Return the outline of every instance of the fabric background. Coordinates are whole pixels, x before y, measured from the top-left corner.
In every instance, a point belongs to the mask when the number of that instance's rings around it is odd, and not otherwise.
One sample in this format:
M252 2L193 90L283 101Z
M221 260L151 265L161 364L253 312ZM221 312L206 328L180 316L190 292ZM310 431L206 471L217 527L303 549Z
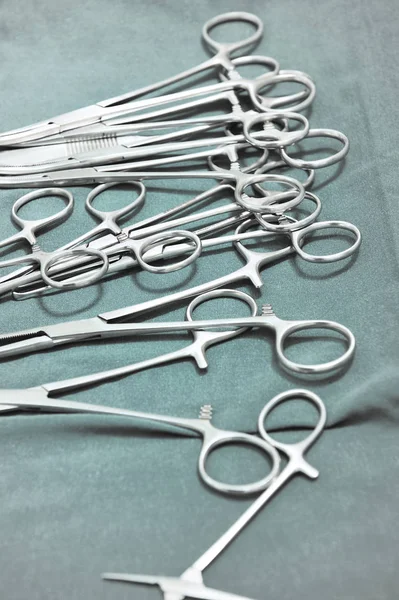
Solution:
M311 115L311 126L337 128L349 136L352 148L344 166L318 172L314 189L323 200L323 219L347 219L362 229L363 243L357 258L333 265L311 265L292 257L263 270L264 287L255 297L272 304L279 317L291 319L324 318L338 321L352 328L358 343L355 361L344 375L315 380L290 376L277 365L271 335L250 333L208 350L209 370L203 375L189 362L166 366L76 394L76 399L194 418L203 402L213 403L216 426L255 432L258 414L266 401L285 389L305 386L320 394L328 408L329 426L308 457L321 474L317 482L298 479L290 483L205 573L206 585L259 599L316 598L350 600L390 600L397 597L399 536L397 527L398 465L398 220L396 179L399 141L395 119L399 85L391 66L397 47L399 5L394 1L294 1L200 2L70 1L66 2L6 0L0 1L0 87L1 129L5 131L83 106L173 75L205 59L199 33L205 20L232 9L255 12L265 23L265 37L255 53L275 56L283 68L296 68L312 74L318 91ZM120 420L83 416L3 416L0 449L2 456L0 515L1 597L9 600L152 598L157 590L101 582L100 573L107 570L178 576L228 528L250 502L213 494L200 483L195 469L200 443L198 439L178 437ZM73 292L20 302L1 299L1 330L8 331L92 316L208 280L237 268L241 260L232 252L223 251L201 258L197 266L165 277L136 272ZM23 388L134 362L182 346L190 337L182 335L150 341L142 340L82 345L1 362L2 388ZM69 222L39 237L43 248L51 250L90 228L93 222L82 205L89 189L75 188L76 209ZM208 182L162 182L150 185L143 217L206 188ZM1 240L15 231L9 217L12 204L24 191L0 190L3 217L0 224ZM214 470L232 477L237 467L248 469L248 457L233 464L223 452ZM286 429L295 417L289 409L274 424ZM183 305L159 316L164 319L183 318ZM210 304L200 312L203 317L217 314ZM300 422L308 417L299 411Z

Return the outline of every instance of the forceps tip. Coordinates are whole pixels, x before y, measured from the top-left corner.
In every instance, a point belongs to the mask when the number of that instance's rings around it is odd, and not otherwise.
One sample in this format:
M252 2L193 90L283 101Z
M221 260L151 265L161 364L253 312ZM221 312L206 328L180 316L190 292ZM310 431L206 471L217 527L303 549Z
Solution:
M6 357L25 352L50 348L53 346L53 341L47 334L42 331L31 331L33 332L8 334L0 335L0 357Z
M153 576L147 575L140 575L124 573L104 572L101 576L102 580L113 581L144 584L153 585L158 584L159 578Z

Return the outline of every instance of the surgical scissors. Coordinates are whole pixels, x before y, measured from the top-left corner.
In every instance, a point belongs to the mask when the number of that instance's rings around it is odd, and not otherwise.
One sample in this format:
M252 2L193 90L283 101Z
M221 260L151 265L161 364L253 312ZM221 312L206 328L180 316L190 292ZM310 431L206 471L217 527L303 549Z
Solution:
M178 577L156 576L136 574L112 573L103 573L103 579L113 581L146 585L157 585L163 593L165 600L182 600L186 598L198 598L204 600L250 600L245 597L205 586L203 582L203 572L224 550L239 534L245 527L291 478L300 474L312 479L316 479L320 473L305 459L305 454L322 433L326 422L326 410L323 402L316 394L304 389L295 389L279 394L269 401L260 413L258 421L258 430L262 438L287 457L288 461L286 465L273 481L237 520L212 546ZM289 401L293 401L297 398L303 399L314 405L319 413L319 420L311 433L304 439L296 443L284 443L276 440L267 432L264 422L272 410L279 404Z
M69 191L56 188L47 188L29 193L16 200L11 211L12 220L21 227L21 231L0 242L0 249L25 240L31 245L32 254L0 262L0 267L3 267L26 263L39 266L41 276L47 285L58 288L70 289L91 283L104 275L108 267L108 260L104 252L95 248L72 248L61 254L57 252L44 252L37 243L36 233L52 225L65 221L73 211L73 196ZM47 269L54 261L76 255L84 256L101 260L101 265L93 276L89 274L84 276L84 284L80 279L79 283L75 280L70 282L66 281L57 281L48 276ZM18 211L25 205L34 200L49 196L61 197L66 203L65 207L55 214L45 218L32 220L24 219L18 215Z

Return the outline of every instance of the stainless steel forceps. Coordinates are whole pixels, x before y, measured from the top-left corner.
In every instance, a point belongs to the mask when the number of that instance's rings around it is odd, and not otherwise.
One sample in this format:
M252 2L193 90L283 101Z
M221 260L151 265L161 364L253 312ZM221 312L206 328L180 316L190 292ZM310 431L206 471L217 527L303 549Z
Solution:
M63 169L67 170L109 164L120 164L119 169L133 168L129 161L162 155L171 156L170 161L176 153L199 148L207 148L207 150L196 154L187 154L186 160L191 160L196 157L207 156L211 148L225 144L245 142L257 147L270 149L291 145L304 139L309 131L309 124L306 118L299 113L289 112L264 112L260 114L254 111L244 111L240 109L237 101L237 110L228 115L198 118L196 120L211 126L220 128L233 123L239 123L242 127L243 133L234 136L218 133L218 135L203 137L190 136L190 129L156 136L140 138L135 135L111 138L104 148L104 141L95 147L94 143L81 144L74 142L65 146L60 145L40 146L36 148L20 148L0 153L0 176L15 176L39 173L49 173ZM289 130L287 125L292 121L301 123L301 129ZM169 158L151 159L155 166L167 163ZM264 131L252 132L255 125L264 125ZM163 122L159 126L176 126L176 123ZM279 128L278 124L285 118L286 128ZM183 131L187 134L182 141L175 141L178 136L183 137ZM193 127L193 132L197 133L198 127ZM340 159L342 152L346 153L344 148L337 160ZM182 120L180 124L184 125L186 121Z
M63 145L65 149L59 151L55 150L56 156L64 156L68 148L76 152L79 148L83 150L94 149L101 146L96 140L107 139L106 145L117 142L119 137L121 142L124 136L135 134L138 146L152 141L142 137L136 134L146 131L180 125L196 125L192 129L174 132L176 139L184 136L199 133L221 125L226 121L241 120L239 116L244 114L235 91L217 93L206 97L151 111L116 117L97 124L79 128L70 132L48 137L34 142L34 146L46 145L50 149L59 144ZM282 107L292 112L298 112L304 109L313 101L315 94L315 87L309 76L299 71L287 70L276 73L277 64L275 60L262 56L249 56L237 58L232 61L237 66L258 64L262 66L276 67L268 76L267 88L272 88L283 82L297 83L305 87L303 91L288 95L267 97L259 94L263 109L274 110ZM213 104L227 101L230 105L230 114L207 116L204 121L204 116L181 118L182 114L205 108L210 109ZM239 78L237 72L235 77L230 74L222 77L223 82L228 79ZM174 116L174 121L168 121L160 120ZM26 144L19 147L30 148L33 144ZM155 136L157 140L162 140L162 134ZM262 75L256 77L259 81Z
M140 227L140 222L120 229L114 219L136 207L141 199L141 195L130 205L122 209L110 213L96 210L92 205L94 198L103 191L118 184L104 184L96 187L89 195L86 202L87 210L102 220L98 227L58 250L57 255L47 263L46 271L58 263L57 274L66 276L71 286L74 281L73 273L76 268L80 271L87 265L83 274L78 274L76 278L76 288L85 284L85 272L90 278L89 283L93 282L94 276L89 274L91 258L70 258L61 262L63 251L68 256L69 248L92 237L103 230L113 230L113 233L98 239L90 248L95 247L107 256L108 271L111 262L115 263L114 257L120 264L117 271L122 271L122 262L126 269L138 265L145 270L155 273L167 273L178 270L194 262L202 252L203 243L199 236L203 232L207 234L228 225L233 225L249 217L256 200L249 202L249 209L245 210L235 202L219 207L169 221L157 222L150 226L149 221L161 221L156 216L145 221L146 227ZM18 273L0 280L0 294L37 282L39 278L37 274ZM301 184L288 177L269 175L269 181L276 181L293 189L296 193L293 201L297 202L304 192ZM220 222L195 231L181 228L189 224L220 216L230 215ZM271 211L275 197L283 195L277 192L257 199L257 210ZM151 263L158 258L166 259L184 257L179 260L158 265ZM276 225L269 227L273 231L293 228L288 221L286 225ZM262 218L262 226L272 218L277 218L270 212ZM253 234L237 234L232 240L257 236ZM208 248L221 241L208 239L204 242ZM173 248L169 253L167 243L173 241ZM189 243L181 243L187 239ZM138 184L144 190L143 184ZM96 264L91 268L96 270ZM100 272L100 277L105 273Z
M147 227L140 231L137 224L121 228L117 221L140 206L144 200L145 188L141 182L131 181L126 183L138 189L140 195L127 205L119 209L110 211L100 211L93 206L94 199L104 191L117 185L113 183L99 185L88 194L85 208L101 222L91 230L50 254L46 253L42 260L40 274L24 270L19 270L0 278L0 295L16 290L20 286L43 279L49 287L72 289L82 287L100 279L109 268L109 256L116 255L133 254L135 262L143 269L153 273L168 273L183 268L197 259L202 250L201 241L197 234L188 230L173 229L173 225L186 223L204 218L229 212L244 210L235 204L208 211L204 215L188 217L170 222L149 225L149 221L161 220L162 215L145 220ZM154 265L147 262L143 256L148 248L160 246L169 240L187 240L192 243L190 256L168 265ZM83 273L67 278L52 277L53 273L65 272L76 267L81 267ZM23 263L29 260L24 258L0 262L0 267ZM91 246L89 242L104 232L108 233L103 244L99 243ZM97 260L94 269L90 270L82 267L101 257L100 268ZM63 192L55 190L59 195ZM38 191L32 194L38 196ZM51 269L57 265L58 269Z
M284 218L282 234L290 238L291 243L285 247L277 250L261 251L248 248L242 243L244 239L258 238L267 241L275 238L275 233L271 231L256 231L247 233L246 229L255 224L250 218L238 226L234 235L202 240L202 247L205 248L231 243L240 256L245 260L245 264L232 272L207 282L161 297L146 301L116 311L110 311L104 315L108 320L133 318L216 288L228 286L241 282L249 282L256 288L262 287L261 269L296 252L305 260L312 262L331 262L343 259L355 252L361 243L361 235L358 229L350 223L340 221L312 222L308 216L298 222L304 226L296 231L289 231L287 225L288 216ZM354 232L355 240L352 246L341 252L328 255L312 255L302 249L307 234L327 228L335 227ZM131 258L125 257L111 263L108 272L113 273L134 266ZM178 244L173 248L165 248L160 256L158 249L154 249L154 255L149 256L148 260L162 257L162 253L167 258L175 253L188 250ZM18 299L35 295L36 291L22 290L13 293ZM313 214L317 216L320 206L317 202L317 197L313 194L315 201L316 208ZM0 357L3 352L0 347ZM153 253L150 249L148 254Z
M203 436L203 445L200 453L198 467L200 475L204 482L212 488L225 493L248 494L263 490L277 474L279 466L279 456L272 446L258 437L238 432L223 431L215 428L210 422L212 414L210 405L203 406L199 419L183 419L88 404L51 398L55 394L76 391L91 385L100 383L144 369L184 358L194 358L199 366L204 369L207 365L205 351L210 346L235 337L244 332L245 327L222 332L206 332L193 330L194 342L180 350L132 365L94 374L56 382L46 383L36 387L24 389L0 390L0 412L14 411L23 408L39 408L45 411L90 413L132 417L164 423L199 433ZM239 443L258 447L271 458L272 467L268 475L255 483L234 485L218 481L209 475L206 470L206 461L212 451L224 444ZM250 308L253 315L257 311L256 303L245 293L229 290L223 290L219 292L211 292L193 301L187 310L187 319L191 322L193 309L203 302L216 297L231 297L244 301Z
M246 265L227 275L187 290L183 290L171 295L143 304L146 310L159 307L217 287L230 285L241 280L248 280L256 287L261 287L260 268L296 252L303 260L316 263L329 263L342 260L354 254L360 246L361 234L357 227L345 221L315 221L321 210L321 202L315 194L306 191L305 198L315 204L313 212L301 219L297 220L284 213L276 218L276 222L263 215L255 213L254 217L262 226L262 230L252 230L256 222L253 218L245 218L245 212L224 222L229 225L233 223L233 219L241 220L234 234L207 238L201 240L202 251L231 243L238 252L246 261ZM302 246L311 239L312 234L326 229L339 229L352 234L354 238L352 245L346 249L336 253L319 255L306 252ZM142 258L149 264L154 260L175 258L193 252L193 246L185 243L176 243L172 245L149 247ZM271 252L262 252L247 248L241 243L245 240L259 240L260 244L276 238L277 235L287 237L291 243L287 247ZM21 299L37 296L47 291L50 287L34 285L38 275L29 275L24 278L27 285L14 291L14 298ZM107 274L118 273L139 265L130 255L124 255L113 260L111 255ZM79 267L76 271L71 270L66 273L69 279L75 272L78 276L80 272ZM106 239L97 247L104 250ZM62 275L62 263L57 272ZM142 310L132 311L139 315ZM330 237L335 237L333 232ZM211 230L206 228L204 232Z
M225 549L245 527L291 478L300 474L312 479L316 479L320 473L306 460L305 455L321 434L325 426L327 414L324 404L316 394L304 389L294 389L278 395L268 402L259 415L258 430L263 439L267 440L269 444L288 458L286 465L269 486L249 507L225 533L189 567L184 572L180 577L156 576L138 574L116 573L103 573L103 579L112 581L143 585L155 585L162 589L164 600L182 600L186 598L196 598L206 600L251 600L246 597L205 586L202 573ZM267 431L265 425L265 419L276 406L286 401L295 401L295 399L302 399L308 401L316 407L319 413L319 420L309 435L298 443L285 443L275 440Z
M160 231L175 227L178 221L170 222L168 226L160 223L170 217L222 193L231 196L232 186L223 180L214 187L186 201L179 205L128 226L122 228L117 224L118 220L140 206L144 200L145 190L144 184L132 178L126 184L138 189L139 197L127 206L117 211L98 211L93 206L94 199L105 190L117 186L117 183L100 184L91 191L86 200L86 210L101 221L99 225L92 230L58 249L64 251L83 243L87 246L99 249L106 249L124 241L128 244L127 255L121 256L121 261L130 266L139 264L137 260L131 257L131 251L136 252L142 256L147 245L145 240L141 242L136 242L132 239L136 236L147 237ZM29 291L16 291L18 287L22 287L40 281L39 273L31 273L29 269L23 269L0 278L0 293L14 291L16 297L27 297L31 295ZM89 258L74 256L62 261L57 257L54 264L47 265L47 270L54 276L66 270L84 273L75 279L70 277L69 282L76 281L76 288L85 285L86 266L92 262ZM245 144L236 144L225 149L226 154L232 164L237 164L242 152L245 153L248 148ZM256 157L254 162L240 169L244 173L248 173L258 168L267 157L267 151L262 151L260 158ZM265 208L277 199L281 199L285 195L268 193L268 198L258 200ZM292 180L287 179L279 182L299 192L299 198L305 191ZM215 230L208 227L195 231L197 235ZM209 165L212 170L223 171L210 160ZM226 226L237 221L237 217L224 220ZM194 238L194 250L197 246L197 255L200 251L198 239ZM240 211L240 207L231 205L234 212ZM112 255L111 262L120 257ZM108 230L112 232L105 236L101 235ZM185 267L186 262L174 268ZM97 266L94 262L92 269L97 270ZM156 222L158 227L150 229ZM100 235L99 239L89 240ZM180 225L190 221L181 221ZM185 236L178 235L179 240ZM44 289L48 289L52 286L45 286ZM262 188L262 196L266 195ZM203 219L203 214L197 218ZM190 252L194 251L191 245ZM189 262L196 258L190 258Z
M348 364L354 354L355 346L355 339L351 331L346 327L336 322L325 320L284 320L277 317L274 313L271 305L265 304L262 308L262 315L243 318L218 319L210 320L144 323L121 323L117 321L129 315L129 309L123 309L101 314L96 317L26 330L0 336L0 357L4 357L42 350L65 344L72 344L87 340L97 340L124 336L128 337L138 335L170 332L242 327L268 329L275 333L275 348L279 362L288 370L297 373L319 374L336 370ZM320 364L303 364L292 361L285 354L284 348L288 338L300 331L314 329L328 329L342 335L347 344L347 348L340 357Z
M248 137L253 126L261 121L265 128L271 131L276 127L276 117L271 108L282 103L284 98L268 98L269 112L263 114L264 118L259 120L259 112L252 109L244 110L237 95L233 90L181 103L176 106L175 102L180 98L179 94L169 95L169 107L121 117L105 123L102 128L97 127L81 128L72 135L67 133L35 146L11 148L2 152L0 158L0 175L20 175L104 164L111 162L121 162L145 156L174 152L187 148L216 145L223 142L223 138L217 137L198 138L198 134L210 131L215 135L215 129L225 128L233 124L238 125L243 129L243 136L237 136L237 141L249 141L254 144L254 135ZM305 117L300 117L294 112L313 98L314 93L306 96L306 100L290 109L284 122L287 128L289 118L300 121L303 126L300 132L279 134L279 143L286 145L298 141L307 134L308 124ZM314 87L310 80L294 72L288 72L268 79L269 86L275 85L282 81L293 81ZM218 107L221 102L228 103L230 110L217 115L201 114L201 109L211 110L213 106ZM197 113L195 117L184 117L185 112L191 113L195 108ZM269 132L268 141L262 143L268 147L274 141ZM152 135L140 135L144 132L153 132Z
M254 15L244 12L233 12L221 15L207 22L203 29L203 39L210 50L215 51L216 55L197 66L165 80L125 94L67 113L52 118L32 125L3 133L0 137L0 145L10 146L30 142L59 134L93 124L98 124L118 115L126 113L131 103L134 99L190 77L194 75L211 69L219 73L222 68L231 78L238 77L232 55L243 49L254 45L261 39L263 31L262 21ZM243 21L254 25L256 30L251 36L233 43L222 44L212 39L209 32L216 26L231 21ZM271 67L271 74L276 74L279 69L278 63L272 59L265 58L265 63ZM248 63L255 62L257 57L248 57ZM252 95L256 96L254 90Z
M236 328L220 332L192 330L193 341L183 348L142 361L132 364L93 374L78 377L64 381L53 384L45 384L48 392L62 391L72 391L90 385L98 384L145 370L189 358L194 360L199 369L207 369L208 365L206 354L207 349L212 346L236 337L246 331L246 328ZM238 300L246 304L249 308L252 316L257 315L257 306L255 300L247 294L237 290L223 289L208 292L194 298L186 308L186 320L193 321L193 311L200 305L213 299L230 298ZM0 412L14 411L14 406L0 406Z
M0 398L0 408L11 401L17 409L37 409L47 412L95 414L149 420L200 433L203 438L203 443L199 458L198 467L200 476L207 485L220 492L229 493L248 494L253 492L255 486L266 488L227 531L179 577L157 576L116 573L104 573L103 578L107 580L148 585L158 585L164 594L165 600L182 600L186 597L198 598L206 600L251 600L245 597L204 586L202 573L225 549L278 491L294 476L301 474L311 479L318 478L318 471L306 461L305 454L321 434L325 426L327 416L324 404L316 394L304 389L293 389L277 395L267 403L259 414L258 423L258 430L261 437L216 429L210 422L211 412L209 405L202 408L200 419L182 419L121 409L50 398L51 392L65 391L61 382L20 390L2 390L5 398ZM231 442L256 446L263 451L271 461L271 469L266 477L256 483L233 486L210 477L206 471L206 460L212 450ZM276 440L266 431L265 420L272 410L279 404L296 399L304 399L314 405L319 413L319 420L308 436L297 443L284 443ZM279 452L286 456L288 461L285 467L279 473L280 463Z
M199 455L198 468L201 479L210 487L220 492L240 495L256 493L266 488L278 473L279 463L279 456L272 446L257 436L240 432L235 432L217 429L210 422L211 417L208 404L204 407L198 418L181 418L103 406L99 405L49 398L49 388L53 391L65 391L61 383L55 382L33 388L10 390L0 390L0 394L6 398L0 400L0 405L11 404L18 408L38 408L47 412L96 414L129 417L171 425L178 428L198 433L203 437L203 444ZM231 484L220 481L209 475L206 470L206 462L211 452L223 445L230 445L234 443L243 444L256 447L265 453L272 464L272 467L268 474L259 481L247 484Z
M276 208L271 205L278 203L278 213L299 204L303 198L305 190L300 182L292 178L288 178L282 175L268 174L250 174L241 169L233 157L231 169L180 171L144 171L136 170L151 162L151 167L155 161L147 161L132 163L134 171L129 164L129 170L120 170L121 165L110 165L102 167L92 167L23 176L0 177L0 187L43 187L48 185L61 186L69 186L85 184L112 183L118 183L129 182L133 180L188 179L214 179L233 185L235 190L235 200L242 206L248 210L260 212L276 212ZM272 191L270 196L260 203L259 197L250 197L247 193L248 188L256 184L263 184L267 182L278 182L288 187L288 191L280 192ZM227 145L218 150L219 154L235 157L237 149L232 145ZM182 161L179 156L170 158L169 163L178 163ZM283 203L282 200L290 198Z
M89 257L89 260L100 259L100 265L95 274L85 274L85 285L93 282L103 275L108 267L108 260L105 254L99 249L86 247L72 248L62 254L57 251L53 252L44 252L37 243L36 233L50 226L65 221L73 211L73 196L69 191L56 188L47 188L29 193L16 200L11 211L12 220L21 227L21 231L0 242L0 249L21 241L26 241L31 245L32 254L21 257L0 261L0 268L27 263L31 267L38 266L40 270L40 275L47 285L57 288L70 289L78 286L76 280L70 283L66 280L60 281L52 279L48 272L49 267L56 261L77 255ZM45 218L32 220L24 219L18 215L18 211L26 204L39 198L53 196L59 197L66 202L66 206L55 214ZM13 276L9 275L0 280L0 291L3 279L8 280Z

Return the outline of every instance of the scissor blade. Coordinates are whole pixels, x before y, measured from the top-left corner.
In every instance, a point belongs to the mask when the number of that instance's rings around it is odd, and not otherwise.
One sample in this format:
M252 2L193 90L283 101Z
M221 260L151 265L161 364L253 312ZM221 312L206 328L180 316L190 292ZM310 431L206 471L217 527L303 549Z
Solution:
M195 583L185 581L180 578L166 577L156 577L141 575L136 575L117 573L104 573L102 577L106 580L133 583L152 585L158 585L164 593L165 597L169 600L180 598L195 598L205 600L253 600L250 598L219 590Z

